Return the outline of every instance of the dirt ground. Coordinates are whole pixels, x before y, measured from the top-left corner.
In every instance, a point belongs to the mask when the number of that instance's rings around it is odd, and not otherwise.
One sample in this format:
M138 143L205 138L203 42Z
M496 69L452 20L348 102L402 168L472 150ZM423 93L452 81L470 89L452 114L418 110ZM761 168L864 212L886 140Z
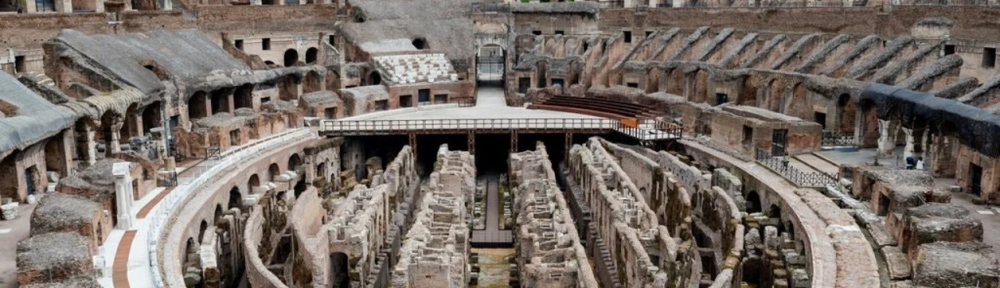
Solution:
M479 265L480 269L478 285L471 287L488 288L494 288L509 287L509 275L510 264L505 258L508 256L515 256L515 250L512 248L473 248L471 252L479 254Z

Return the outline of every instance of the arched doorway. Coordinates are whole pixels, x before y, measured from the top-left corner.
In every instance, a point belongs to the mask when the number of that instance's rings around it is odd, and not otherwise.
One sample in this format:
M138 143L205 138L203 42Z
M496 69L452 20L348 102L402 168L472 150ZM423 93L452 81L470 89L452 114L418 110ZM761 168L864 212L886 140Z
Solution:
M318 49L314 47L307 49L305 57L305 60L307 64L314 64L317 62L318 54Z
M288 164L288 168L290 171L294 171L298 170L298 169L301 164L301 160L298 154L293 154L289 157Z
M276 163L272 163L269 167L268 172L269 180L270 178L273 183L275 181L275 177L279 175L280 171L279 167Z
M332 254L331 259L331 270L333 277L332 287L339 288L350 288L349 269L348 258L345 253L338 252Z
M289 49L284 52L283 62L285 67L290 67L296 65L296 64L299 60L299 56L297 50L293 49Z
M228 209L239 208L243 209L242 208L242 195L238 187L234 186L231 190L229 194L228 206Z
M260 182L259 178L257 174L254 174L249 178L248 183L248 189L252 189L260 186Z
M494 82L502 82L505 70L505 51L500 45L485 45L479 49L479 53L477 56L477 81L493 83Z
M755 213L762 212L762 204L760 196L757 191L751 191L747 194L746 209L746 213Z

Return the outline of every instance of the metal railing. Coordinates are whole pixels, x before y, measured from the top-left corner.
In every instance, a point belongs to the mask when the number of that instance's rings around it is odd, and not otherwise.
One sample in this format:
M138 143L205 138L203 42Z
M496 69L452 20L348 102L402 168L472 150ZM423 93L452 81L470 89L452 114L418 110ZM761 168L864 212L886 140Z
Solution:
M821 140L821 146L857 146L857 142L854 133L849 133L829 131L822 131Z
M756 150L756 162L769 168L800 187L826 187L827 185L838 184L837 175L820 172L804 172L790 165L789 161L782 157L772 156L768 151Z
M427 133L463 133L467 131L501 131L530 130L535 133L554 133L577 132L581 130L602 133L608 133L614 131L642 140L652 140L675 139L681 138L683 129L680 125L653 120L646 120L638 125L633 126L624 124L620 120L606 119L576 118L544 118L538 119L534 118L518 119L507 118L503 119L440 119L404 120L322 120L320 126L322 132L329 134L349 136L358 135L372 135L401 134L414 132Z

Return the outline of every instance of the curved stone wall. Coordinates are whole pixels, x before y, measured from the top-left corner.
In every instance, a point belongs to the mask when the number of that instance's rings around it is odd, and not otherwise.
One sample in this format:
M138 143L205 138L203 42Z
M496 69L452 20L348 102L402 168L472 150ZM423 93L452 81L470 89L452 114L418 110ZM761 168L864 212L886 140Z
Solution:
M875 255L860 229L848 214L821 193L812 189L800 189L761 165L741 161L723 153L690 141L682 140L688 154L698 161L713 167L725 168L744 181L743 191L756 191L760 194L761 202L775 205L781 209L781 222L790 224L794 229L795 239L800 239L807 257L811 278L812 287L880 287L879 274Z
M286 171L291 155L297 154L310 142L317 139L314 133L306 129L295 130L243 147L220 160L205 171L198 175L188 184L179 186L171 193L171 197L179 197L173 205L166 205L173 211L160 211L168 217L154 219L154 222L163 221L163 230L153 229L154 233L159 232L156 254L158 259L163 259L154 274L162 277L162 287L185 287L181 260L184 256L188 239L193 239L200 231L200 222L214 220L215 207L227 207L231 191L235 187L241 191L241 197L249 194L249 179L254 175L266 175L271 165L276 164L281 171Z

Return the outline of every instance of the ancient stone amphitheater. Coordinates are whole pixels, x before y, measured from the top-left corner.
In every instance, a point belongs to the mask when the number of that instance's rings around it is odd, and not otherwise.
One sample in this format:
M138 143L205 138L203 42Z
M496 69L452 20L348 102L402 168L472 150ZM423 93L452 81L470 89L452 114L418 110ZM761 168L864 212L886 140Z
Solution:
M0 142L0 287L382 287L781 288L1000 287L1000 263L994 248L1000 241L1000 145L1000 76L997 72L1000 23L1000 2L955 0L935 1L616 1L302 0L0 1Z

